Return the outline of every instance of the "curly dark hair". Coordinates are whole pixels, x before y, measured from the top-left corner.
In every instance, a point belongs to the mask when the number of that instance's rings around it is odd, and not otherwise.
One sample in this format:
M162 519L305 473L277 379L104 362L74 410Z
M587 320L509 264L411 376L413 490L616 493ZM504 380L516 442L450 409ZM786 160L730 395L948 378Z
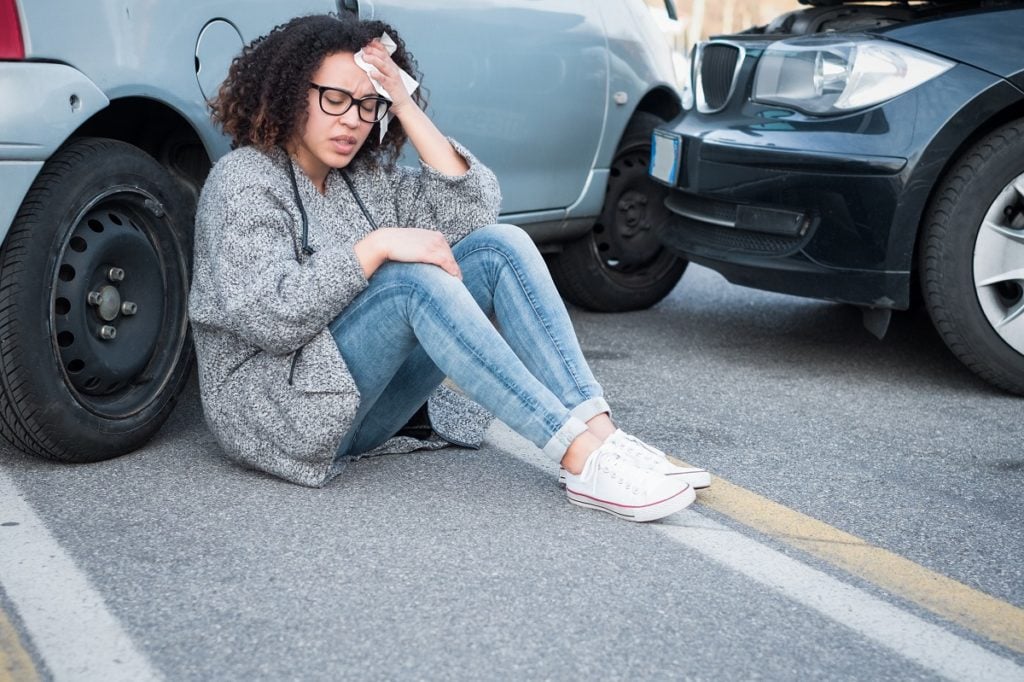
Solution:
M328 14L297 17L276 27L269 33L253 41L232 62L227 78L210 104L213 119L231 139L233 147L251 145L266 151L287 145L304 123L307 115L307 93L312 77L327 56L340 52L356 52L386 31L398 46L391 59L417 80L423 79L413 57L394 28L382 21L361 21L352 16ZM374 164L394 164L408 137L397 118L390 122L387 134L382 142L372 131L355 158L365 158ZM426 103L420 87L413 95L413 100L423 109Z

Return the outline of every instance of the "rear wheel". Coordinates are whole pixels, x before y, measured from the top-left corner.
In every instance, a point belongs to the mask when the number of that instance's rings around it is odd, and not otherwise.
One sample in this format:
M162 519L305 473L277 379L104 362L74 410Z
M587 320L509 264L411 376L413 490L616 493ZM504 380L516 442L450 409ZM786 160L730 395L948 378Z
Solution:
M1016 121L991 133L964 154L949 171L935 195L925 219L920 268L923 294L931 317L942 338L963 363L991 383L1015 393L1024 394L1024 121Z
M7 440L26 452L66 461L97 461L122 454L142 446L164 422L186 381L192 353L186 314L193 203L160 164L137 148L114 140L83 138L69 143L50 159L26 196L0 252L0 431Z
M650 114L638 113L627 129L612 162L603 210L590 232L578 240L569 244L551 259L552 276L562 296L572 303L594 311L615 312L648 308L664 298L677 283L688 263L664 247L656 233L669 216L664 204L668 189L654 181L648 175L652 130L665 121Z

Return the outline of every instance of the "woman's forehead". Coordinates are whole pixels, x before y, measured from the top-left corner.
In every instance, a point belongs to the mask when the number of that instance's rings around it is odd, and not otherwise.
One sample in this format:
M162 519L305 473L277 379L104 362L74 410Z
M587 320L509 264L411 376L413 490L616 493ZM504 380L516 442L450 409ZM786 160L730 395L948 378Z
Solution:
M319 85L344 89L359 97L376 93L367 74L357 66L354 60L354 54L350 52L338 52L325 57L319 68L313 75L313 81Z

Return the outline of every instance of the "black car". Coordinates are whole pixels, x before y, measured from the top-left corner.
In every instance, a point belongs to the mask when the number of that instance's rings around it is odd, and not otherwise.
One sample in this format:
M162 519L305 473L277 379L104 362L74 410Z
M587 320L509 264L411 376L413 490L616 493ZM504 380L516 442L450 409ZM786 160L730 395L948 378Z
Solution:
M661 242L691 261L711 267L736 284L861 305L867 328L881 337L893 311L909 308L917 283L936 328L952 351L977 374L1007 390L1024 394L1024 2L904 2L881 5L830 0L800 0L811 7L782 15L767 25L699 44L692 55L694 103L679 117L655 131L649 174L666 185L666 217L658 229Z

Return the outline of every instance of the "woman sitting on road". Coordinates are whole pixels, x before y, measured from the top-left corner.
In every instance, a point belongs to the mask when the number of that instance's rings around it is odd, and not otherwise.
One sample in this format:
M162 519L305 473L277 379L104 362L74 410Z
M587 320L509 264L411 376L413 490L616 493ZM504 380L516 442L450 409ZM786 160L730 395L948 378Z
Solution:
M236 147L215 165L202 192L197 214L194 275L190 301L204 412L212 430L230 458L302 485L322 486L359 455L455 444L478 447L491 412L562 464L569 501L639 522L659 518L686 507L711 479L705 470L677 468L664 454L614 427L608 405L582 354L568 316L533 241L518 227L496 224L501 195L494 175L465 148L443 136L423 111L423 99L414 86L415 64L395 29L381 22L326 16L296 18L249 45L235 61L212 107L214 115ZM396 436L428 399L432 435L424 440ZM407 138L421 157L419 170L396 166L397 155ZM441 384L447 375L463 394Z

